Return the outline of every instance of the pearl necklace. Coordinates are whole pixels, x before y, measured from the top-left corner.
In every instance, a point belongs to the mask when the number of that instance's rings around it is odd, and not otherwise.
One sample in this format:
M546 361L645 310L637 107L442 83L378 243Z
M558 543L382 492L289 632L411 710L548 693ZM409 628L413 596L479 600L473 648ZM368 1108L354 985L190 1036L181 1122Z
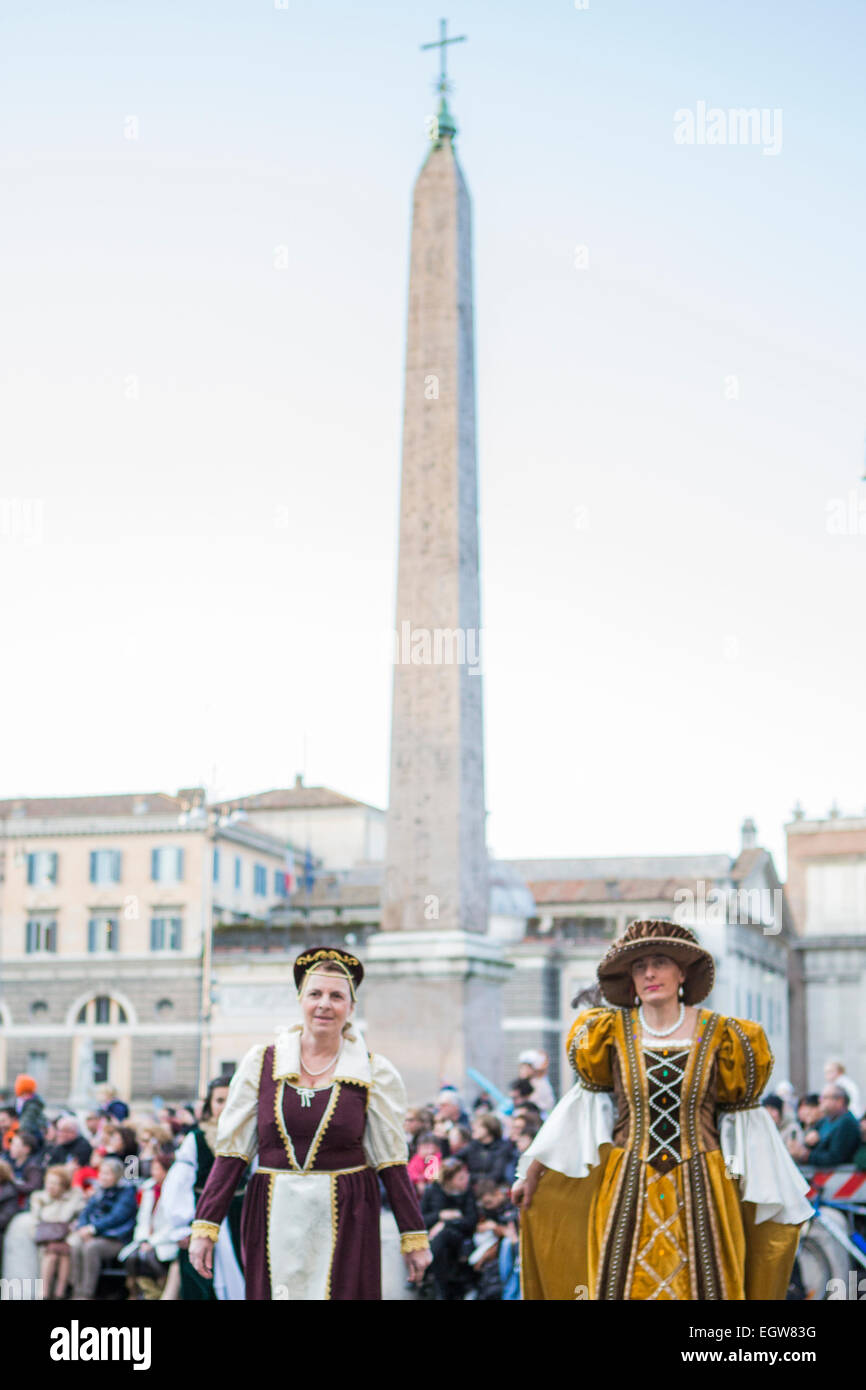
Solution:
M311 1077L317 1077L322 1075L333 1067L339 1057L342 1047L342 1042L337 1053L324 1067L317 1071L311 1070L304 1061L302 1051L299 1045L299 1054L302 1067L305 1073Z
M665 1037L669 1036L679 1029L684 1021L685 1013L685 1004L681 1002L678 1017L672 1025L664 1029L657 1029L653 1028L647 1023L644 1012L643 1005L639 1006L638 1013L642 1030L652 1036L657 1037Z
M342 1042L337 1053L326 1066L317 1071L313 1071L306 1066L303 1057L302 1050L299 1043L299 1057L301 1066L305 1074L312 1078L321 1076L335 1065L342 1050ZM309 1108L316 1093L312 1088L299 1086L297 1090L302 1108Z

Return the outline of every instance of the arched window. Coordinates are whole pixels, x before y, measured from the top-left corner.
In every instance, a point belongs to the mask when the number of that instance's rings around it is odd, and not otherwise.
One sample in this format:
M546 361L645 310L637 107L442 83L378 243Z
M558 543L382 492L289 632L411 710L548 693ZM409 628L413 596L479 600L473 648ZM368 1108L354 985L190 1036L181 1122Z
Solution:
M76 1016L76 1023L90 1025L115 1025L128 1023L128 1018L126 1010L117 1000L107 995L97 995L82 1005Z

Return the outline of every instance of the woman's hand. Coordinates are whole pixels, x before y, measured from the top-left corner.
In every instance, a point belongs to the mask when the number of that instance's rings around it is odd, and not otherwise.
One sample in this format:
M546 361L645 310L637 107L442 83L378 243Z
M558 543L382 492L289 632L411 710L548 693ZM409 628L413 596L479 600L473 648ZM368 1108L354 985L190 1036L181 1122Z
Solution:
M524 1179L515 1183L511 1190L511 1200L522 1212L526 1212L530 1205L539 1179L546 1169L535 1159L531 1164Z
M203 1278L210 1280L213 1276L213 1253L214 1243L209 1237L195 1237L190 1240L189 1249L190 1262L195 1271Z
M413 1284L421 1284L425 1271L432 1261L432 1255L429 1249L410 1251L404 1255L409 1282Z

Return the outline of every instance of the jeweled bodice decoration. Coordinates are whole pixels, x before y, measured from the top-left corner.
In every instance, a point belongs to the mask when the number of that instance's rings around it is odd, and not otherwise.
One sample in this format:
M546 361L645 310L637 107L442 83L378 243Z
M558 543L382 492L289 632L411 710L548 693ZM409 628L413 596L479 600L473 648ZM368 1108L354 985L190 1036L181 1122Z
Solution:
M659 1172L667 1172L681 1161L681 1134L680 1115L682 1096L682 1086L691 1044L653 1047L644 1046L648 1093L649 1117L649 1141L648 1164Z

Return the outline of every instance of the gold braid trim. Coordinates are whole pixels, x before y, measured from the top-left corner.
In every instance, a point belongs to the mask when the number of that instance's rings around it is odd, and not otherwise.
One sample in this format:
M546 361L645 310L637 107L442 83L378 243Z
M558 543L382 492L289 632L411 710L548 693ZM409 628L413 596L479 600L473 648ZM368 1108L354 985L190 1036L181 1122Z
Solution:
M267 1267L269 1286L273 1294L273 1275L271 1257L271 1216L275 1182L275 1178L272 1173L268 1179L267 1209L265 1238Z
M401 1254L405 1254L420 1250L425 1250L429 1248L429 1240L427 1232L409 1232L401 1234Z
M336 1175L332 1173L330 1179L331 1234L331 1247L325 1294L325 1300L331 1300L331 1294L334 1258L337 1242L339 1222L338 1183Z
M338 1103L341 1087L340 1082L334 1082L332 1089L331 1096L315 1133L302 1169L306 1173L312 1170L318 1150Z
M200 1220L194 1220L191 1224L190 1233L192 1238L205 1238L209 1239L215 1243L219 1236L220 1229L219 1225L211 1222Z

